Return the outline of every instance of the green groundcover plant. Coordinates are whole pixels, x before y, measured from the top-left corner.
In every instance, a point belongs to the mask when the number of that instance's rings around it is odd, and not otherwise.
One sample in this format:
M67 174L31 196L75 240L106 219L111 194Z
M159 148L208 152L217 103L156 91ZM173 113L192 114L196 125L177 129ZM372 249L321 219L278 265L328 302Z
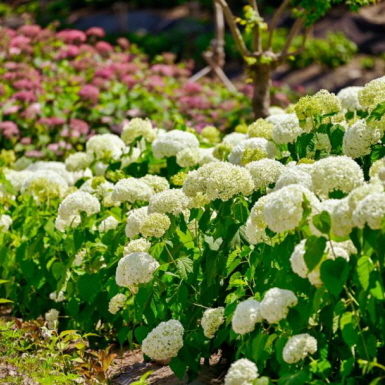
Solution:
M380 384L385 378L384 353L385 327L384 288L385 226L385 151L384 146L385 78L379 78L362 87L349 87L334 95L325 90L302 98L287 111L273 109L269 118L256 120L243 132L235 132L224 136L214 127L205 127L200 134L180 124L180 129L168 131L153 128L149 120L136 118L126 123L120 137L113 134L95 135L87 141L85 151L71 154L62 162L16 163L12 153L2 151L0 239L0 278L7 281L0 288L0 297L13 301L13 314L27 318L44 315L48 329L74 329L98 334L130 345L139 344L148 358L168 363L177 376L194 378L200 369L200 362L219 350L230 365L224 384L333 384L337 385Z

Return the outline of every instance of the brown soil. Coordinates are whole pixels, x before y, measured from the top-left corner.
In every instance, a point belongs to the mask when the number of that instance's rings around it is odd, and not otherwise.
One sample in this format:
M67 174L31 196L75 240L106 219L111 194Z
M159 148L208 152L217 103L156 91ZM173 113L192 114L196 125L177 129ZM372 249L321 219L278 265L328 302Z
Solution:
M142 354L140 350L126 351L122 355L115 359L110 367L108 375L111 385L128 385L137 380L147 372L151 371L152 373L147 380L149 384L156 385L185 385L189 383L186 377L181 380L176 377L168 366L159 364L155 362L145 362ZM225 365L218 363L221 355L214 355L210 360L210 367L202 366L202 371L198 378L189 384L193 385L207 385L212 384L221 385L226 370Z

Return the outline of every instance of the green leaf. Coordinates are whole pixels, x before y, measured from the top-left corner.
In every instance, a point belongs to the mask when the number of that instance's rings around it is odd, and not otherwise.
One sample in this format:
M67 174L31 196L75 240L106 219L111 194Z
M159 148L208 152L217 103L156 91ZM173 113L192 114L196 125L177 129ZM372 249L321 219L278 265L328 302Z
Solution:
M174 357L169 364L169 366L178 378L181 379L183 378L187 370L187 365L181 360L177 357Z
M79 297L88 303L92 303L101 290L101 286L100 277L98 274L94 274L90 275L86 274L86 275L81 276L78 281L78 283Z
M307 266L310 272L319 264L323 257L326 244L326 239L323 237L310 236L306 241L305 246L305 252L304 259Z
M331 229L331 219L330 214L326 211L322 211L321 213L314 216L313 219L313 223L316 228L322 233L325 234L329 234Z
M345 312L342 316L340 320L340 328L342 332L342 336L344 340L349 347L353 347L357 343L358 337L358 331L356 327L356 324L353 313L349 312Z
M6 299L0 298L0 304L8 303L12 303L13 301Z
M374 270L374 267L372 262L370 258L366 256L362 256L364 257L359 258L357 262L357 272L359 280L364 290L367 290L369 286L370 277L370 273Z
M141 344L145 338L146 338L150 331L150 330L151 329L146 326L140 326L134 329L134 335L138 342Z
M348 276L349 272L349 266L346 260L342 258L338 258L335 260L327 260L322 263L320 271L321 271L321 279L328 291L332 293L336 297L338 297L344 286Z
M193 270L193 261L187 257L180 257L176 262L176 264L178 271L182 278L187 279L188 273L191 273Z
M52 273L54 277L56 280L60 280L62 277L64 273L65 269L64 264L60 261L56 261L52 266Z
M294 374L290 374L282 377L278 380L278 385L302 385L306 383L308 378L308 374L307 373L303 371L299 371Z

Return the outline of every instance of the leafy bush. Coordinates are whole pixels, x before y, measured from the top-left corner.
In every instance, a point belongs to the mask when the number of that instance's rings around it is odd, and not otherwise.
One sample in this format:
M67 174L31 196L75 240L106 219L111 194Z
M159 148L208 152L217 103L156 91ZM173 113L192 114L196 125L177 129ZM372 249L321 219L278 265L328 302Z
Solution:
M65 163L35 163L18 172L11 154L3 151L2 202L0 243L2 260L0 275L6 281L0 296L14 301L14 315L33 318L45 313L48 327L93 331L131 346L139 342L150 358L166 361L178 376L196 376L202 359L221 349L223 356L233 363L224 381L227 385L239 383L278 384L345 384L380 383L384 375L384 245L385 237L384 146L385 80L381 77L362 88L345 88L337 97L323 90L314 95L301 98L291 110L260 119L249 126L247 135L237 132L221 137L221 131L209 126L199 133L184 126L168 132L153 129L149 121L134 119L124 127L121 138L110 134L95 136L88 140L85 153L68 157Z

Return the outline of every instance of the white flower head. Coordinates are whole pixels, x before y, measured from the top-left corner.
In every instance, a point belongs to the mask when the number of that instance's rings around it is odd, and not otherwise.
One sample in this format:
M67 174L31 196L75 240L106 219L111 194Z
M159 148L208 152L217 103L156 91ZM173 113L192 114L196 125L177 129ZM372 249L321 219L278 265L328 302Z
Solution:
M178 130L173 130L162 134L161 134L156 138L152 144L152 148L154 156L159 159L159 158L176 156L178 152L186 148L199 148L199 142L195 135L189 132L182 131Z
M289 364L293 364L298 362L303 359L309 354L314 354L317 350L317 340L309 334L305 333L303 334L295 335L288 340L283 350L283 360Z
M8 215L5 214L1 215L0 216L0 232L7 232L12 224L13 222L12 218Z
M355 86L351 86L342 89L338 92L336 96L341 102L342 108L343 108L348 111L352 111L361 110L363 109L359 101L359 93L363 88L364 87Z
M100 204L97 198L87 192L77 191L76 192L69 194L61 203L58 210L58 213L61 218L65 220L78 215L82 212L84 212L89 216L98 213L100 210Z
M201 325L204 331L204 334L207 338L212 339L219 328L223 323L224 321L224 309L223 307L220 307L216 308L210 308L206 310L203 314L202 320L201 321Z
M158 267L159 267L159 263L149 254L144 252L134 252L136 253L129 254L125 256L119 260L116 272L116 282L118 286L125 287L135 286L142 283L147 283L151 281L153 277L153 274Z
M96 135L92 137L87 141L86 146L86 152L97 160L111 160L109 159L118 160L122 156L125 151L125 145L121 138L114 134L106 133L107 134Z
M269 116L266 120L274 125L272 132L272 137L275 143L282 144L293 143L297 138L300 135L305 131L300 127L298 118L297 118L296 114L277 114Z
M112 297L109 302L109 306L108 311L112 314L116 314L124 305L127 299L126 295L119 293Z
M131 241L124 246L124 255L130 254L136 252L148 252L151 247L151 243L147 240L144 238L140 238Z
M359 165L352 159L346 156L330 156L330 157L319 160L314 163L312 169L313 187L316 194L323 198L327 199L330 193L336 190L342 191L342 192L347 194L355 188L360 186L363 184L364 180L363 172Z
M253 331L257 322L262 322L262 316L260 310L260 302L254 299L248 299L238 304L234 313L232 320L232 327L235 332L239 334L245 334Z
M233 147L229 156L229 162L235 165L243 165L243 159L244 155L247 150L259 150L261 154L264 154L266 158L274 158L276 154L276 148L275 144L263 138L251 138L243 141Z
M271 184L276 183L278 179L281 175L286 169L284 165L277 161L272 159L265 158L260 160L251 162L246 165L246 168L250 173L253 179L255 187L253 188L256 190L267 187Z
M180 322L172 319L166 322L162 322L147 335L142 344L142 352L154 360L164 360L175 357L177 356L179 351L183 346L183 340L184 328Z
M150 198L153 194L153 189L144 181L139 179L133 178L126 178L120 180L116 183L112 192L111 199L116 202L125 202L134 203L138 201L148 202Z
M113 216L109 216L103 220L99 225L98 228L99 232L107 232L107 231L115 229L119 224L120 222Z
M168 189L170 190L165 190L152 196L149 202L148 213L171 213L177 215L185 211L188 207L189 203L189 199L183 191L182 189Z
M230 368L226 375L224 380L225 385L252 385L254 380L259 376L258 369L256 365L252 362L247 359L240 359L231 364Z
M276 288L272 288L267 291L260 305L260 310L262 317L270 323L277 323L286 317L289 311L289 308L294 306L298 303L298 299L292 291L283 289Z

